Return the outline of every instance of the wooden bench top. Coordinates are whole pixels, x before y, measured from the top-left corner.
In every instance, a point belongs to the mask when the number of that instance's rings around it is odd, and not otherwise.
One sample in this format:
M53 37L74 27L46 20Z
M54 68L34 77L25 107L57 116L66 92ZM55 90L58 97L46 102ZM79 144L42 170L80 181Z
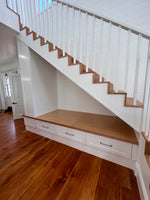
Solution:
M98 135L115 139L127 142L129 143L138 144L138 142L135 134L134 129L124 122L119 118L114 116L110 116L95 114L81 112L62 110L55 110L55 111L47 113L43 115L36 117L31 117L31 118L46 122L48 122L79 130L91 133ZM24 117L28 117L30 116L26 116Z

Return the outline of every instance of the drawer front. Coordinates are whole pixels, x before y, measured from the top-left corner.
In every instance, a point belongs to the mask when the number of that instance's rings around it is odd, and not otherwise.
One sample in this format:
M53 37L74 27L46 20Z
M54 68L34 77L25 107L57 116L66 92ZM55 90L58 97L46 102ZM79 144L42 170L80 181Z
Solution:
M57 126L57 133L62 137L72 140L82 143L83 139L83 133L80 131L73 129L61 126Z
M32 127L36 127L36 123L37 121L33 119L28 118L24 118L24 121L25 125L31 126Z
M56 125L54 124L49 123L40 121L37 121L37 128L41 130L53 133L56 133Z
M130 158L131 158L132 146L132 144L124 142L118 140L112 139L105 137L92 134L86 134L86 144L95 148L110 152L111 153L119 155L123 157Z

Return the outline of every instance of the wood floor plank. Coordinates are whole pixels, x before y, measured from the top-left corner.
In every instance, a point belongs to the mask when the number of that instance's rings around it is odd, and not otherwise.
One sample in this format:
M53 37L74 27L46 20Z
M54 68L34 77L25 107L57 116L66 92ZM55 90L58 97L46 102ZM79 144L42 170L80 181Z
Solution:
M106 198L107 200L111 199L113 200L120 199L120 191L122 187L126 188L130 190L131 190L131 187L129 173L129 169L125 168L113 163L103 160L102 162L101 169L97 186L95 200L98 200L98 198L97 194L99 194L99 196L104 195L103 192L103 190L100 188L104 188L104 193L105 192L107 196Z
M98 179L98 176L100 172L101 163L101 159L99 159L93 156L83 153L79 159L74 169L63 188L58 197L56 200L71 200L69 199L76 200L81 200L83 199L90 200L94 199L95 192Z
M19 120L13 121L11 113L0 113L0 200L77 200L127 200L125 199L134 200L140 200L136 179L133 173L133 171L110 162L85 153L75 149L27 131L25 131L23 120Z

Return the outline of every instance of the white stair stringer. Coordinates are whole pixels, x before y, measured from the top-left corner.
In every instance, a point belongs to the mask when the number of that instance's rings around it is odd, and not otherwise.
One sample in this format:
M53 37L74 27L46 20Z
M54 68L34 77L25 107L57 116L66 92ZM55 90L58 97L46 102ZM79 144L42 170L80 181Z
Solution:
M17 38L23 42L52 65L58 70L71 80L81 88L102 104L112 112L132 127L136 130L136 131L141 132L141 128L142 108L130 107L126 107L124 106L125 96L120 94L116 95L115 94L111 94L111 95L107 93L107 84L103 83L104 84L93 84L92 81L92 75L91 73L85 74L80 74L79 64L70 66L68 66L68 57L60 58L58 58L57 50L56 50L49 52L47 44L42 46L40 44L40 39L33 41L33 35L31 34L27 36L26 37L26 32L24 29L19 36L18 34Z

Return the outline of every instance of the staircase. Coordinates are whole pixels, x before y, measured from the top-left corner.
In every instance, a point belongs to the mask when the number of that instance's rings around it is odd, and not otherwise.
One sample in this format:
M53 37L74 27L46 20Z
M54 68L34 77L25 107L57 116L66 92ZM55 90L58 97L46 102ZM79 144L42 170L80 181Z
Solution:
M150 137L150 51L150 35L133 27L131 27L98 14L69 3L65 1L42 1L41 5L37 0L26 2L20 0L14 1L10 0L6 2L9 9L10 9L18 15L21 34L17 38L21 40L52 65L98 101L123 120L137 131L143 133L149 147ZM149 154L150 150L145 152Z

